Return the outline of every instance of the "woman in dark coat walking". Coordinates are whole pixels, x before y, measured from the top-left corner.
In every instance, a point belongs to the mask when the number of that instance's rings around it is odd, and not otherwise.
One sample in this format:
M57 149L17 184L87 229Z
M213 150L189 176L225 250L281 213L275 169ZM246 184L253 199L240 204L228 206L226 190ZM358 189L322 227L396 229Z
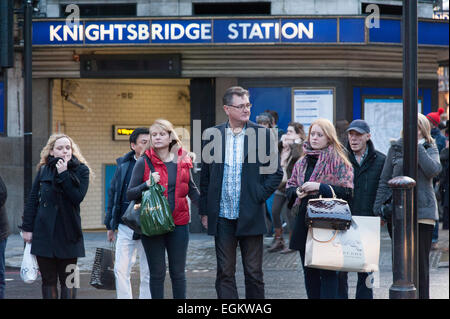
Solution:
M353 168L346 155L344 147L339 143L335 129L332 123L327 119L319 118L311 124L307 140L303 145L303 155L295 165L292 174L286 185L286 195L289 201L289 208L295 202L294 211L296 208L298 212L290 245L290 249L299 250L304 272L307 295L309 299L333 299L338 298L338 272L304 267L306 241L308 228L305 223L305 217L308 200L312 198L316 198L320 195L327 198L332 197L331 186L337 197L349 201L351 200L353 191Z
M37 167L38 172L33 184L32 189L25 206L22 227L24 241L32 243L31 253L36 256L42 279L42 295L44 299L58 299L57 285L58 278L61 286L61 299L74 299L76 295L76 287L66 282L67 276L75 269L77 258L85 256L84 244L81 226L80 205L84 198L88 189L90 170L78 147L69 136L62 134L55 134L50 137L46 145L41 152L41 159Z

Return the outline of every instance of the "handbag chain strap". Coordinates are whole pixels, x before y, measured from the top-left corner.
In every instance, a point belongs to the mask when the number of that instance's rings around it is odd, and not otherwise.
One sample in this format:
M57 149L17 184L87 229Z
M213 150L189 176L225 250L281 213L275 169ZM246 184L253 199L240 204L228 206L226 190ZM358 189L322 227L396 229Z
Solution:
M313 231L313 227L309 227L311 232L312 239L317 242L322 243L328 243L332 241L336 238L338 231L339 230L335 230L333 235L331 239L326 241L322 241L315 238L314 239Z

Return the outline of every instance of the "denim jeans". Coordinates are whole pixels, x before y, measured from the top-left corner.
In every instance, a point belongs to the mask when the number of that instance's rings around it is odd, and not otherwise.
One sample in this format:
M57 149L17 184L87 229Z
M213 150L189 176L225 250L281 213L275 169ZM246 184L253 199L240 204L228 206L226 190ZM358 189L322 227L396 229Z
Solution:
M169 266L169 272L172 284L173 299L186 299L186 283L185 270L188 244L189 240L189 230L188 225L176 225L175 229L171 232L166 234L148 237L142 234L141 240L144 248L148 263L150 272L150 290L152 299L164 299L164 284L166 273L166 263L165 252L167 251Z
M0 299L4 299L5 297L5 285L6 287L5 278L5 252L6 248L7 238L0 240Z
M247 299L264 299L264 286L262 266L263 254L263 235L248 236L236 237L235 235L237 224L237 220L230 220L218 217L217 232L215 238L215 242L217 262L216 291L219 299L239 299L235 280L237 245L240 246L245 278L245 290Z
M303 267L304 276L305 280L305 285L308 299L339 299L338 292L338 272L336 271L324 270L307 267L304 266L305 255L304 252L300 251L300 255Z
M373 292L372 288L367 288L367 279L370 273L357 273L358 278L356 290L356 294L355 299L373 299ZM348 299L348 272L339 272L338 277L339 275L339 286L338 291L340 299Z

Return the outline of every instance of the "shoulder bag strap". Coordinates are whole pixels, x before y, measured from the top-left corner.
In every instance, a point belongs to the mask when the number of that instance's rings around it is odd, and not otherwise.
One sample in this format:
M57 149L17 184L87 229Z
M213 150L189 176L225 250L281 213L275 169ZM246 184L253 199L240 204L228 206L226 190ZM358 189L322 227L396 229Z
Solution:
M143 155L145 160L147 163L151 171L151 172L155 172L155 169L150 159L147 155L148 154L143 153L145 154Z

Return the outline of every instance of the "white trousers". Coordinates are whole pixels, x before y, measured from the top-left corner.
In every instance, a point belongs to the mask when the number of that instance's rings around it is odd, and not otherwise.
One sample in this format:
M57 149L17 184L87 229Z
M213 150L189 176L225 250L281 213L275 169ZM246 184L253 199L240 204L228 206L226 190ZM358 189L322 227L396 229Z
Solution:
M147 260L145 252L141 242L141 240L133 240L133 230L127 226L119 223L116 244L116 249L114 270L116 282L117 299L132 299L132 290L130 278L132 267L136 261L136 253L139 253L140 269L140 288L139 299L151 299L151 295L149 283L150 281L150 274Z

